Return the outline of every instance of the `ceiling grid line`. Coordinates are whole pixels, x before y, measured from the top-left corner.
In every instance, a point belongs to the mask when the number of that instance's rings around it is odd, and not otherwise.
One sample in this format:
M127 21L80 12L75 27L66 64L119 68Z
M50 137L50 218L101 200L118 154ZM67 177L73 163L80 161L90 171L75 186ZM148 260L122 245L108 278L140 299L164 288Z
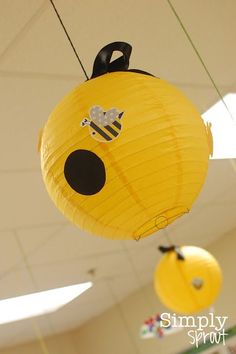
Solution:
M13 40L9 43L5 49L0 55L0 63L8 54L14 47L16 43L18 43L31 28L34 24L42 15L47 8L48 7L47 2L47 0L45 0L38 10L37 10L20 30L16 35Z
M216 83L216 82L205 63L199 51L193 41L190 35L182 21L175 8L170 0L166 0L169 5L173 13L182 29L186 36L189 42L198 58L202 65L207 75L216 91L221 100L229 114L232 120L234 120L234 118L228 106L225 101L223 96L219 88Z
M60 232L64 229L64 226L62 226L58 228L58 230L52 232L43 242L30 252L25 254L25 255L27 258L31 256L37 252L41 249L52 239L56 236L57 237ZM23 259L17 262L7 270L3 273L0 273L0 280L2 280L7 276L13 272L14 272L20 268L18 267L22 264L23 260ZM18 235L16 239L16 237L17 233L17 229L13 229L15 230L11 230L17 241L18 239Z
M70 224L66 221L62 222L48 222L36 224L20 225L19 225L16 227L8 227L0 229L0 233L7 232L13 232L16 230L31 230L45 227L60 226L64 227L69 225Z
M50 80L55 81L59 80L64 81L74 81L79 82L84 80L84 76L76 75L55 74L51 73L43 72L36 72L16 71L12 71L0 70L0 76L4 77L17 78L29 79Z

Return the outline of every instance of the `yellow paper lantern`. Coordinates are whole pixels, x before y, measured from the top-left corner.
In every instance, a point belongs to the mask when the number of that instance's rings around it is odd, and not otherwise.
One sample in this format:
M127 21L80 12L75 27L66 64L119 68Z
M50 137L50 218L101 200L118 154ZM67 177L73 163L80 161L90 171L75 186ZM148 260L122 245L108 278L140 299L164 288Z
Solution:
M220 291L222 280L221 270L215 258L208 252L202 248L190 246L186 246L175 249L172 247L166 249L166 253L162 258L156 268L154 276L154 284L155 290L162 303L170 310L180 313L189 314L198 312L211 306L214 302Z
M212 148L210 130L206 128L200 115L190 101L176 88L165 81L138 70L128 70L131 48L127 43L115 42L103 48L96 57L92 78L73 90L62 100L51 114L43 130L40 143L42 173L49 194L62 213L81 228L93 234L115 239L138 239L149 235L172 222L180 216L189 211L201 189L207 173L209 156ZM110 63L111 55L114 50L120 50L124 55Z

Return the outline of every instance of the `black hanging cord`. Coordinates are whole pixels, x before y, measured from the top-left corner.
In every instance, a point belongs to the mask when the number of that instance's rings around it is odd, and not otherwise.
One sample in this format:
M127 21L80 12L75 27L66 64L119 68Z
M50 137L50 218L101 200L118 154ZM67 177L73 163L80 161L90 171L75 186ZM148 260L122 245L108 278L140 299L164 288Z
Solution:
M87 80L89 80L89 78L84 67L80 58L75 48L69 35L61 18L53 1L54 0L48 0L50 1L57 16L67 37L72 48L77 58L84 73Z
M184 261L185 259L184 255L180 248L178 246L172 245L170 246L159 246L159 249L161 253L165 253L173 251L176 253L178 261L179 260Z

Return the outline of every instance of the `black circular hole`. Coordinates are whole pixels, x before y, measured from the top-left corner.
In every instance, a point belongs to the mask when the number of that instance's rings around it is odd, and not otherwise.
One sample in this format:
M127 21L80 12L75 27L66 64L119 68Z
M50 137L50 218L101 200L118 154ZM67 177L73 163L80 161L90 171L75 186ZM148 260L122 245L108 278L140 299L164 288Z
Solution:
M104 164L102 160L94 153L90 151L86 150L76 150L69 155L65 163L64 169L64 173L66 180L72 189L81 194L86 195L92 195L98 193L103 187L105 183L106 179L106 173Z

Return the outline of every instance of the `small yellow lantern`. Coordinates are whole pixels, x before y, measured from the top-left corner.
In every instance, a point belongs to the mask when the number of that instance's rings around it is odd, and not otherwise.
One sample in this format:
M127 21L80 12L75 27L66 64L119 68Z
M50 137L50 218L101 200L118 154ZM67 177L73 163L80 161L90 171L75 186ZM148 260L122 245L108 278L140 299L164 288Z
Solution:
M162 303L170 310L180 313L189 314L198 312L211 306L214 302L220 291L222 280L221 270L216 260L212 255L202 248L190 246L186 246L178 248L173 246L171 247L160 247L161 252L167 252L162 258L156 268L154 276L154 284L155 290Z
M190 101L176 88L165 81L139 70L128 70L131 46L122 42L116 42L102 48L95 60L92 78L76 88L61 101L50 116L43 130L40 143L42 173L49 194L62 213L81 228L93 234L115 239L138 239L149 235L171 223L183 214L188 212L201 189L207 173L209 156L212 149L210 130L206 128L200 115ZM112 53L117 50L121 51L123 56L110 63Z

